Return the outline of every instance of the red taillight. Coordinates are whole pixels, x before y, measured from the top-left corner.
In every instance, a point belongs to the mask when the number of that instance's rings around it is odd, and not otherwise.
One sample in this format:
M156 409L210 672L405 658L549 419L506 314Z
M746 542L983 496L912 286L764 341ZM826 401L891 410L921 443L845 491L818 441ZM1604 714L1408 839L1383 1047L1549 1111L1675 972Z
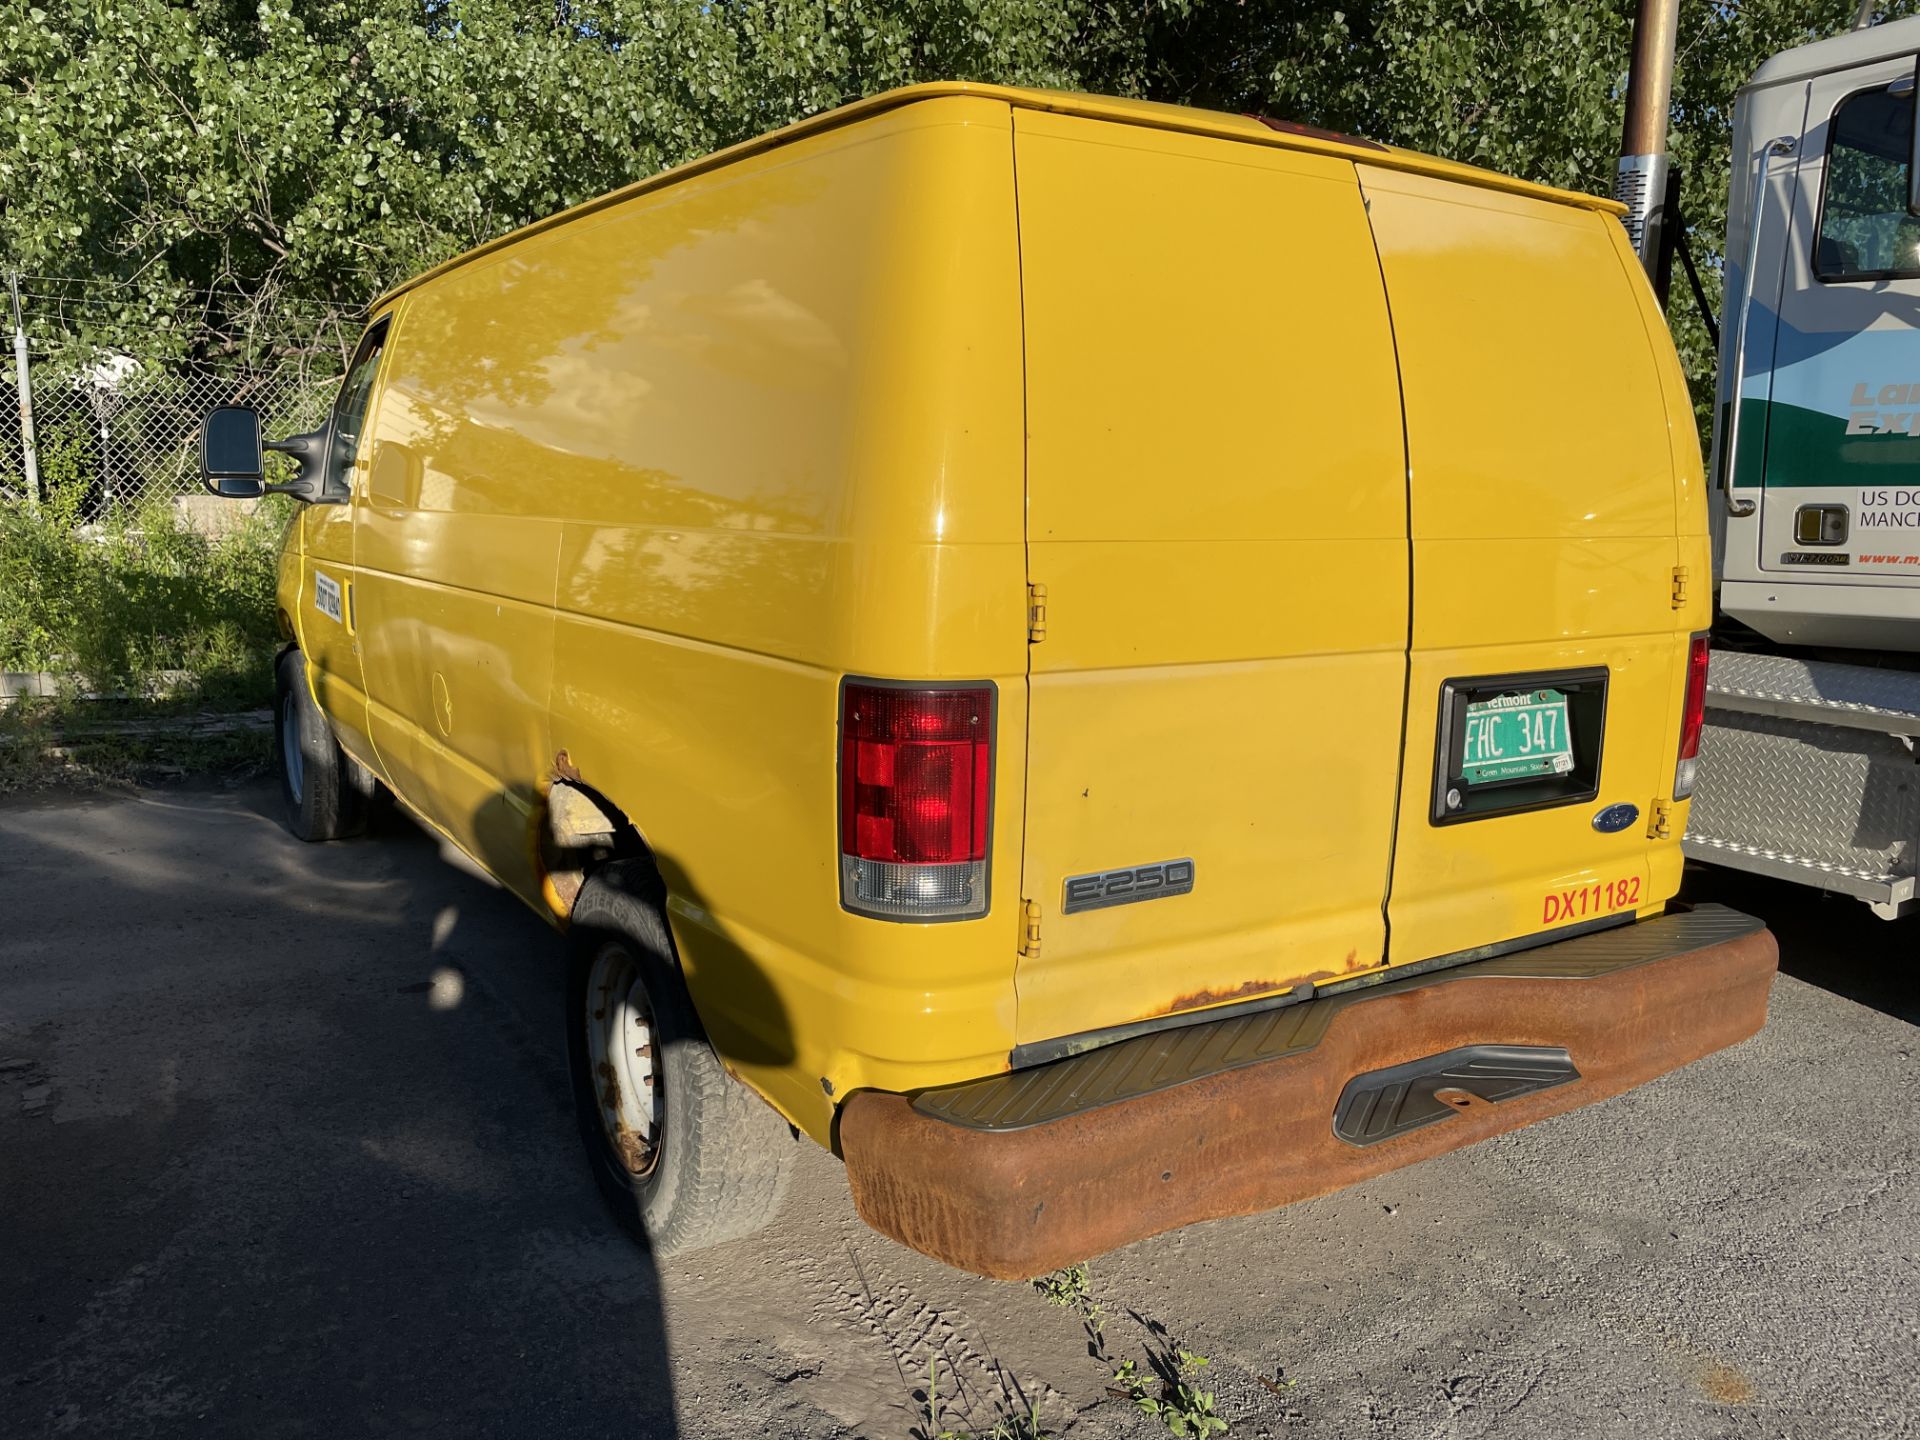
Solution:
M1678 757L1673 795L1676 800L1688 798L1693 792L1704 720L1709 658L1708 637L1704 634L1692 636L1688 655Z
M987 843L990 812L994 687L910 687L849 680L842 687L840 726L840 837L843 903L858 912L890 918L948 918L985 913Z

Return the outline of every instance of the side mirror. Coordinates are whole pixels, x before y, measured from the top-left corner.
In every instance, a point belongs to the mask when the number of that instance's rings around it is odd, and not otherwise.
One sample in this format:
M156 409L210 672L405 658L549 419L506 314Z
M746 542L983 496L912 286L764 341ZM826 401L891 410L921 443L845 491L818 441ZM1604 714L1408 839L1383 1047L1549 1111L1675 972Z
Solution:
M1910 214L1920 215L1920 123L1913 123L1910 130L1907 208ZM1916 114L1920 114L1920 87L1920 56L1916 56L1916 73L1905 80L1904 86L1898 81L1890 89L1890 93L1899 94L1903 89L1907 97L1915 103Z
M223 406L210 411L203 424L200 437L200 459L203 485L210 493L225 498L248 499L260 497L265 491L263 450L258 413L249 407Z

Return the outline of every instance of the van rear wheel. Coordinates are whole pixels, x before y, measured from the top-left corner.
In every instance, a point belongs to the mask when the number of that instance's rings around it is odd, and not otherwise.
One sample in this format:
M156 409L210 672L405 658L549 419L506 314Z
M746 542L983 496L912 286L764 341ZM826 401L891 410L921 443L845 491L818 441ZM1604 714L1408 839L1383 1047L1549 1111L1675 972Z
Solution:
M617 862L595 873L583 888L573 909L568 1008L570 1061L580 1128L594 1174L618 1221L659 1254L686 1253L757 1232L776 1215L797 1146L792 1130L776 1112L727 1074L708 1042L682 981L664 911L665 891L656 873L645 862Z
M300 650L290 648L280 656L276 669L275 730L274 757L289 829L299 838L313 843L360 834L365 828L374 784L372 776L342 751L327 720L314 701L308 687L306 662Z

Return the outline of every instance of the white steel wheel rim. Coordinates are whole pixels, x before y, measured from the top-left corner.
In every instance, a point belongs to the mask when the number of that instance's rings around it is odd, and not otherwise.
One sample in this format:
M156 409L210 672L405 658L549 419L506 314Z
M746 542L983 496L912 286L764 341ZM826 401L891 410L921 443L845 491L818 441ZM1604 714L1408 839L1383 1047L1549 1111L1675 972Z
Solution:
M602 1129L619 1163L634 1177L650 1174L658 1158L664 1100L655 1054L655 1028L651 1007L637 961L622 947L608 943L596 955L589 976L585 1022L590 1073Z
M290 690L282 700L281 731L281 748L286 780L292 798L297 802L303 798L304 760L300 739L297 697Z

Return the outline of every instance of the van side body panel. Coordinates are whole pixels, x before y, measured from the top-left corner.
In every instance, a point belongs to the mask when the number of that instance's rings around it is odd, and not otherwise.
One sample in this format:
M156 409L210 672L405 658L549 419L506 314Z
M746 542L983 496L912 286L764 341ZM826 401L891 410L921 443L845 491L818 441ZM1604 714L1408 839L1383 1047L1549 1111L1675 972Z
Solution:
M1699 612L1673 605L1677 507L1698 508L1698 490L1677 499L1676 460L1673 402L1650 350L1635 277L1627 271L1612 218L1562 205L1359 166L1392 307L1408 433L1414 597L1404 774L1389 917L1395 963L1449 955L1595 919L1656 912L1677 888L1679 825L1655 840L1647 826L1672 791L1687 633ZM1432 816L1442 685L1454 678L1604 667L1608 685L1598 793L1590 800L1439 825ZM1636 806L1637 823L1607 833L1591 822L1611 804Z
M368 679L370 728L383 770L398 794L525 900L540 905L540 879L531 838L552 753L547 718L553 651L552 594L559 522L546 513L540 453L507 418L502 396L540 388L539 347L553 335L539 326L541 310L520 300L527 274L510 263L458 270L410 294L389 330L377 404L355 483L356 553L360 574L357 614Z
M551 745L635 822L659 862L692 995L722 1057L794 1122L825 1144L837 1097L864 1085L898 1090L1002 1068L1012 1044L1025 727L1019 298L1009 111L1003 103L949 97L810 138L530 238L485 267L539 277L537 323L551 335L486 404L528 449L513 471L540 518L520 528L532 547L556 547ZM858 917L839 905L836 735L838 688L843 674L998 685L990 914L974 921L911 926Z
M1388 311L1353 168L1346 160L1024 110L1015 113L1028 364L1028 542L1032 580L1047 587L1047 635L1033 646L1025 894L1040 905L1043 944L1019 965L1019 1039L1025 1044L1272 993L1381 965L1408 618L1405 462ZM1191 860L1192 892L1070 911L1068 877Z

